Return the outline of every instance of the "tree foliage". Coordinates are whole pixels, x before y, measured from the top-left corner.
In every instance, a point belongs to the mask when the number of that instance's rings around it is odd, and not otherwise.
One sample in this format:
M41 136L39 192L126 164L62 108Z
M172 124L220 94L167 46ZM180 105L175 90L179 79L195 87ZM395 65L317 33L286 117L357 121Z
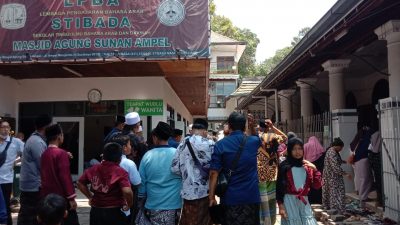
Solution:
M210 0L209 5L209 12L211 17L215 16L216 6L213 0Z
M266 76L286 57L301 40L307 33L311 29L307 27L300 30L297 36L292 38L291 45L276 51L274 56L268 58L261 63L257 64L256 61L256 53L257 47L260 41L255 33L250 30L245 28L243 29L238 27L234 25L230 19L220 15L216 15L216 6L214 0L210 0L211 30L217 33L230 38L234 39L238 41L245 41L247 44L246 48L239 62L238 68L239 72L242 76Z
M311 29L307 27L300 30L297 36L293 37L292 42L291 40L291 45L281 49L278 49L275 53L275 55L269 58L268 58L261 63L256 66L257 68L256 75L261 76L265 76L269 74L294 48L308 32Z
M303 28L299 31L297 36L295 37L293 37L293 39L291 43L292 48L293 47L297 45L301 40L301 39L305 37L308 32L309 32L311 28L307 27Z

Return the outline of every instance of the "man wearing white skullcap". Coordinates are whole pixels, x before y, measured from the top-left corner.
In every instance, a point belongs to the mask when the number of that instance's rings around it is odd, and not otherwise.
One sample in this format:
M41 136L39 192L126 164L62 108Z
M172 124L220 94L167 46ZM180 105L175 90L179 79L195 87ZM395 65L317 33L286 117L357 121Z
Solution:
M127 135L130 137L131 145L132 145L133 159L137 166L139 167L141 159L147 150L147 146L146 146L144 138L138 135L141 125L141 120L139 114L136 112L131 112L125 115L125 125L122 134Z
M137 125L137 129L139 129L140 123L139 125L140 121L140 117L138 113L136 112L131 112L125 115L125 124L128 125Z
M139 114L136 112L131 112L125 115L125 125L122 133L125 135L127 135L131 134L137 136L138 131L139 132L141 125L141 120Z

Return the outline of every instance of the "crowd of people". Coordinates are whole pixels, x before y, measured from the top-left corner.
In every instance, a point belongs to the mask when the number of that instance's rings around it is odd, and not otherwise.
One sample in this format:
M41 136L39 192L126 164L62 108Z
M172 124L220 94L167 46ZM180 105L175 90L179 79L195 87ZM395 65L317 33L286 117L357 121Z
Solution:
M76 182L77 189L90 200L90 225L126 225L130 224L149 225L208 225L220 223L224 225L275 225L277 213L281 216L281 225L317 225L310 204L321 204L327 209L335 209L345 214L345 194L344 177L351 179L351 175L343 171L342 164L346 163L340 155L345 143L337 137L326 151L316 137L310 137L306 144L292 132L286 134L277 128L269 118L257 124L252 116L233 112L227 120L223 130L224 136L218 140L217 133L208 134L208 122L204 119L195 119L190 129L190 134L184 137L182 130L174 129L167 123L159 122L146 142L142 135L141 119L138 113L133 112L116 118L116 126L104 139L104 146L100 160L94 160ZM12 224L10 206L13 178L13 166L17 157L21 156L20 188L21 192L18 225L59 225L79 225L75 187L70 171L70 159L74 156L61 148L64 139L62 127L58 124L53 124L50 115L40 115L35 120L36 129L24 144L20 139L10 136L10 124L5 120L0 120L0 224ZM379 135L364 127L360 130L350 147L354 153L347 160L355 166L356 186L363 204L371 188L371 180L366 170L369 155L367 149L378 155Z

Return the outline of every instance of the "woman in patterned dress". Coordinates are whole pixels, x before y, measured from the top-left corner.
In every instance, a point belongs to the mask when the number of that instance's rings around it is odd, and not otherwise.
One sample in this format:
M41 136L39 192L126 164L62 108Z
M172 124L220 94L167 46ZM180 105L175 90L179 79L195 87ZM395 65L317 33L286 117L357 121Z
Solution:
M260 127L263 127L265 130L260 136L262 143L262 147L258 148L257 160L257 164L259 183L259 188L261 200L260 209L260 225L274 225L276 220L276 185L278 170L279 160L279 156L278 151L280 144L286 141L286 135L282 131L275 127L270 119L266 119L265 121L260 122Z
M303 159L304 152L303 147L303 142L297 138L293 138L288 141L287 155L287 159L280 164L278 172L277 191L277 199L279 207L279 213L282 217L281 225L317 225L317 221L315 219L307 196L311 187L316 189L321 188L321 174L313 164Z
M277 152L279 144L274 133L268 133L261 136L263 146L259 148L257 156L257 163L259 182L259 187L261 200L260 211L260 225L274 225L276 220L276 183L278 168L278 156Z
M345 188L344 183L343 176L350 176L345 173L341 167L343 161L340 156L340 151L342 151L344 145L343 141L339 138L335 138L329 149L327 150L324 163L323 180L324 184L322 190L322 200L324 208L329 209L335 209L343 213L345 210Z

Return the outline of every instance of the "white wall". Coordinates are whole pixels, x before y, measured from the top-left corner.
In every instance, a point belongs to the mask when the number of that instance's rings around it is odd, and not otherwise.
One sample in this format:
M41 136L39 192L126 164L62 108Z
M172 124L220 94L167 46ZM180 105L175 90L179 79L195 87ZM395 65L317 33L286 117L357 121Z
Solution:
M35 102L58 101L87 101L87 94L90 89L94 88L99 89L102 93L102 100L114 100L137 99L164 99L164 116L153 116L152 123L152 129L156 126L159 121L166 121L167 115L166 105L169 104L186 119L191 120L192 116L166 80L162 77L118 77L116 78L73 78L63 79L59 78L51 79L28 79L18 81L16 98L16 102ZM147 117L141 117L143 121L147 121Z
M236 98L230 98L226 103L225 108L208 108L208 112L207 114L209 118L211 120L216 117L220 118L221 117L228 117L235 109L237 105L236 100Z
M231 98L227 101L226 102L226 109L228 113L228 115L234 111L235 111L235 110L237 106L237 99L235 98Z
M44 79L33 79L21 80L19 81L17 99L18 102L29 102L52 101L86 101L88 91L93 88L99 89L102 93L102 100L144 99L163 99L163 86L164 78L157 77L139 78L133 77L135 78L92 78Z
M235 62L238 63L239 59L237 55L237 51L226 51L213 47L211 51L211 63L217 63L217 57L220 56L231 56L235 57Z
M165 93L164 98L165 108L164 112L165 120L167 115L166 106L167 104L174 108L175 112L175 118L177 118L176 114L179 113L182 117L189 121L191 121L194 119L188 110L179 98L168 82L164 79L163 86L163 92Z
M217 70L217 57L234 57L234 59L235 63L239 63L237 62L241 59L240 58L237 51L225 51L220 48L216 48L219 46L213 46L211 50L211 56L210 61L211 73L216 70ZM220 45L219 47L221 47Z
M16 118L17 116L17 105L15 99L16 101L17 89L17 81L13 79L3 76L0 75L0 117L3 116L10 116Z
M208 108L208 112L207 114L209 119L211 119L211 120L216 117L225 117L229 116L229 113L227 109L225 108Z
M346 79L346 91L352 91L355 96L356 97L358 106L371 104L372 99L372 95L374 87L377 82L378 81L382 79L388 79L388 77L376 72L371 74L370 74L361 78L356 78Z

